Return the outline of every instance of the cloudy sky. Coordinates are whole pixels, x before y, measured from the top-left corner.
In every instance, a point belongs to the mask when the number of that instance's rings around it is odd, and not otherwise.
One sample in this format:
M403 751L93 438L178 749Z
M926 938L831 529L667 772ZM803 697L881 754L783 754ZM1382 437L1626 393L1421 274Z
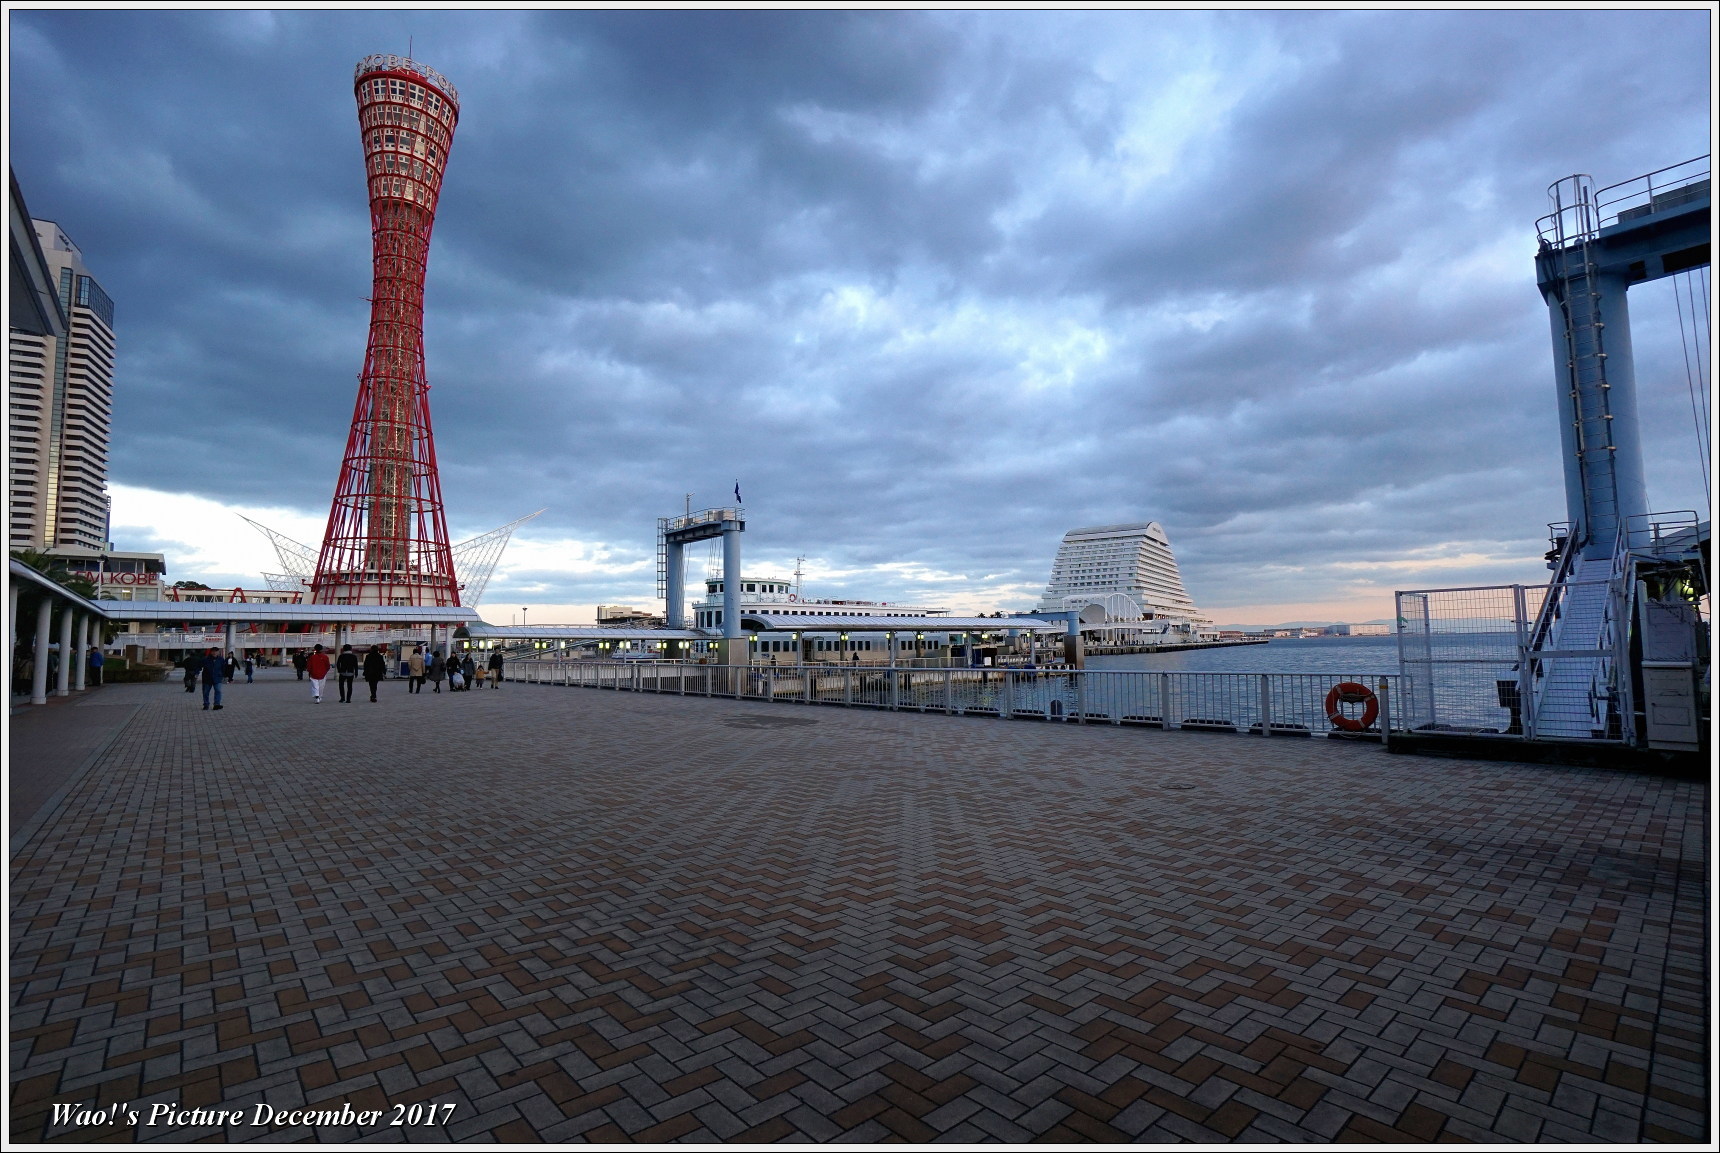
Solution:
M1608 184L1709 151L1711 35L1707 10L1596 12L47 12L10 12L11 160L33 213L65 228L116 302L120 357L112 467L117 544L166 551L173 576L255 585L272 556L235 509L313 543L321 534L352 408L368 318L369 236L351 68L372 51L411 52L455 83L463 105L433 245L427 293L427 355L444 492L456 540L545 507L513 545L483 607L492 621L530 605L533 622L589 619L593 603L650 603L654 517L727 500L738 478L749 511L748 570L785 575L804 554L806 593L940 604L969 612L1031 607L1062 533L1076 526L1156 518L1166 526L1194 599L1221 623L1386 617L1392 589L1543 579L1544 522L1563 518L1548 322L1533 279L1534 226L1552 180L1580 170ZM1670 281L1632 292L1652 504L1706 507Z

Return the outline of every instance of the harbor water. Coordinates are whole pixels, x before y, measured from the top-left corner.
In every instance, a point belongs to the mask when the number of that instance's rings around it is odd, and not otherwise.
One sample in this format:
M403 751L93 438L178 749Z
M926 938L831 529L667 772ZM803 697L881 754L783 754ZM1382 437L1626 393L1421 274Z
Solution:
M1276 638L1267 643L1190 650L1160 654L1140 654L1088 657L1086 667L1096 670L1137 671L1364 675L1394 674L1398 672L1398 649L1396 636L1342 637Z

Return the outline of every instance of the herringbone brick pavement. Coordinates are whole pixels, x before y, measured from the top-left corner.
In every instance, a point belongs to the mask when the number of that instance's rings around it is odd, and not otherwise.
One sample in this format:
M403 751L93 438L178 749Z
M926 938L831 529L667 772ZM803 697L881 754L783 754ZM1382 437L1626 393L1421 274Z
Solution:
M144 707L12 865L12 1140L261 1139L700 1141L1674 1141L1706 1138L1705 785L1622 773L1386 756L1377 747L700 700L511 684L498 692L410 696L391 683L381 704L311 704L291 678L231 687L222 713L203 712L173 686L123 686ZM244 1123L80 1126L52 1120L54 1103L244 1109ZM249 1125L256 1104L385 1110L374 1126ZM409 1131L388 1125L396 1105L454 1105Z

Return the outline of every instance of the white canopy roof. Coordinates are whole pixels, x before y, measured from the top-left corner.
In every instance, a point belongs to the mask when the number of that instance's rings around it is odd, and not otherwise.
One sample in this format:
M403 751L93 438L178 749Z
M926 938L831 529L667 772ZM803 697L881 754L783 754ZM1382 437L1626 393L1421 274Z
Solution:
M475 609L463 607L301 604L246 602L140 601L100 600L93 602L96 608L112 620L163 622L222 622L380 624L406 625L421 624L464 624L479 621Z
M709 639L710 634L694 630L612 627L591 625L513 626L489 625L481 622L467 626L467 634L472 639L495 640L698 640Z

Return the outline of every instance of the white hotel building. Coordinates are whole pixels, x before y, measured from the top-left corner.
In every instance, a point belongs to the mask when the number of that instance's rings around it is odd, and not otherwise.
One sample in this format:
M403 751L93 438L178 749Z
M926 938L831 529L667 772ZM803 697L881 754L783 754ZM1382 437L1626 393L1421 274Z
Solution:
M1217 637L1211 621L1202 615L1186 591L1165 531L1157 521L1078 528L1065 533L1056 555L1046 591L1035 612L1080 612L1083 625L1110 626L1118 641L1127 643L1180 642Z

